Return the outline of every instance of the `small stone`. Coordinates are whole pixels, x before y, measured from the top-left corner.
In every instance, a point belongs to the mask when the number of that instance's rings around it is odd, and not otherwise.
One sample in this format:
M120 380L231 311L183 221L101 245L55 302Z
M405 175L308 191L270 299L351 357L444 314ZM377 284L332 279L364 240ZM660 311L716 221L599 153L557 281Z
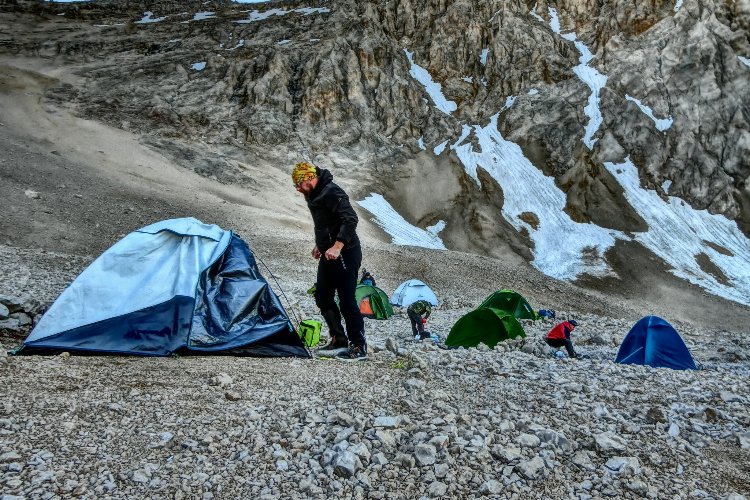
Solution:
M662 408L656 407L652 407L647 410L645 418L648 423L663 423L667 421L667 417Z
M384 465L388 463L388 460L385 455L381 452L377 453L371 457L371 464L376 465Z
M450 467L446 464L442 463L438 463L440 464L435 464L434 469L434 471L435 477L440 478L445 478L448 474L450 470Z
M515 441L523 447L531 448L535 448L539 446L541 441L537 436L530 434L525 433L518 436Z
M445 483L438 481L433 481L428 487L427 493L432 497L443 497L447 493L448 487Z
M22 456L16 452L10 451L12 452L7 452L1 455L0 456L0 463L4 463L13 462L19 460L21 460Z
M363 468L360 459L353 453L349 451L343 451L336 456L333 463L334 467L334 473L340 476L348 478L354 476L359 469Z
M606 461L605 466L609 472L615 474L623 476L632 476L640 474L640 463L637 457L614 457Z
M398 355L399 351L399 348L398 343L393 337L389 337L386 339L385 346L386 350L393 353L394 354Z
M434 446L427 444L420 444L415 447L415 454L416 463L421 467L435 464L436 460L436 450Z
M525 478L533 480L539 478L541 474L545 467L544 461L541 457L537 456L530 460L523 461L514 468Z
M397 416L379 416L374 419L373 426L376 427L390 429L397 428L401 422L401 418Z
M501 459L509 463L518 460L522 458L521 450L516 447L504 447L500 445L494 445L490 452L495 458Z
M677 437L680 433L680 429L678 425L676 423L672 423L669 428L668 430L668 434L673 437Z
M36 191L28 189L24 191L25 196L31 199L39 199L40 197L40 193Z
M146 472L142 470L137 470L132 473L132 477L131 478L134 482L141 483L147 483L149 482L149 478Z
M610 431L594 435L595 442L597 447L601 452L609 453L625 451L627 447L627 442L621 437Z
M233 391L228 391L226 392L225 393L225 399L229 401L238 401L241 399L241 395L237 392Z
M413 468L415 465L415 459L411 454L399 453L395 458L395 462L407 468Z
M502 483L496 480L490 480L483 483L480 488L479 493L485 495L498 495L503 491L504 487Z
M214 386L218 386L221 388L225 388L234 383L232 377L225 373L220 373L212 377L209 381L209 385Z
M721 391L720 393L720 397L723 401L728 403L733 402L742 402L743 398L739 395L728 391Z
M410 378L404 382L404 386L408 389L415 390L423 390L426 385L426 381L414 378Z

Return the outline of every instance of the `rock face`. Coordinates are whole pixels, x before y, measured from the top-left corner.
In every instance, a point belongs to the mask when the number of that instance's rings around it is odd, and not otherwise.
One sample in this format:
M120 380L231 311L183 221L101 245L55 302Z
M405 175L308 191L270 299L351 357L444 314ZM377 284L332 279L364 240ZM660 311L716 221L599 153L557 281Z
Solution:
M621 189L601 164L631 158L639 171L641 185L735 219L747 235L750 230L750 88L748 71L750 13L746 2L689 1L605 2L570 0L550 4L544 1L419 0L302 2L288 1L249 7L229 2L156 2L147 15L139 5L118 2L53 4L16 0L6 8L0 50L8 54L41 56L73 67L81 80L50 85L47 98L73 106L80 114L140 133L155 148L205 176L250 187L260 182L254 165L260 157L287 166L291 157L304 156L337 166L361 193L389 190L393 207L422 226L447 217L445 239L450 248L496 256L513 252L529 260L531 243L500 217L504 192L489 178L473 184L451 151L437 157L419 151L457 140L465 123L483 125L498 114L498 129L567 194L566 210L574 220L626 231L642 231L645 223L626 203ZM573 38L560 35L572 31L594 56L588 64L608 78L600 93L601 125L593 132L591 149L582 140L589 119L585 110L591 91L575 72L581 55ZM439 110L412 73L409 57L429 74L457 109L450 113ZM426 176L444 179L427 202L404 188Z

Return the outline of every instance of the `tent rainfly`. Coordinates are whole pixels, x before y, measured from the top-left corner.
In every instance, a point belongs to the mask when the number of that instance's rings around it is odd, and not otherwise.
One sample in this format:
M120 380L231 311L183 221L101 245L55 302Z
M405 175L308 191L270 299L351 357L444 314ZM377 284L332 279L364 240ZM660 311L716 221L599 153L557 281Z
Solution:
M506 290L495 291L483 301L478 308L489 307L505 311L512 315L518 319L527 319L534 320L538 319L538 315L523 296L511 290Z
M525 337L525 333L519 321L506 311L488 307L483 307L470 312L460 318L454 325L445 341L446 346L453 347L476 347L481 342L493 349L499 342L509 339Z
M383 290L375 286L360 284L355 288L355 298L360 308L362 315L368 318L377 319L386 319L390 317L394 314L393 308L388 301L388 297Z
M309 357L278 298L258 269L253 253L245 242L236 235L215 225L204 224L193 217L161 221L130 233L98 257L56 300L27 338L20 353L51 352L63 350L134 355L163 356L175 353L216 353L241 355Z
M647 316L636 322L622 342L615 361L622 364L636 364L675 369L676 370L697 369L696 365L689 350L680 335L668 321L656 316Z

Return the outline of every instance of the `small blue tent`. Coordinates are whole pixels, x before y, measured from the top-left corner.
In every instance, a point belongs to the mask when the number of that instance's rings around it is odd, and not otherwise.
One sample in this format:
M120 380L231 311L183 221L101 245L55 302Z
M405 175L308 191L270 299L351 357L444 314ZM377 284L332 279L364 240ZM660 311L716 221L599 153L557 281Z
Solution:
M230 231L188 217L159 222L130 233L102 254L69 285L52 305L26 339L21 353L49 352L62 350L139 355L162 356L174 353L212 353L267 356L309 356L276 295L259 272L252 252L246 243Z
M656 316L646 316L635 324L622 342L615 361L624 364L638 364L682 370L689 369L696 370L697 368L689 350L676 330L665 320Z
M407 307L418 300L425 300L434 306L438 306L438 300L434 292L422 281L416 279L412 279L404 282L395 290L390 299L390 304L402 307Z

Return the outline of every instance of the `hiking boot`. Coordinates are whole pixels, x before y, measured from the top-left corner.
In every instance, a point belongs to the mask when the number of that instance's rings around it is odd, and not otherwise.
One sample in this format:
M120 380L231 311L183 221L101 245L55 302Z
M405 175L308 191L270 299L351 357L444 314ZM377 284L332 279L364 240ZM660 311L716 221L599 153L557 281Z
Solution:
M346 340L340 341L334 337L329 341L329 343L322 347L317 350L317 353L321 355L334 356L339 354L348 350L348 343Z
M367 352L366 345L360 345L350 344L348 350L337 355L337 358L347 361L356 361L365 360L367 357Z

